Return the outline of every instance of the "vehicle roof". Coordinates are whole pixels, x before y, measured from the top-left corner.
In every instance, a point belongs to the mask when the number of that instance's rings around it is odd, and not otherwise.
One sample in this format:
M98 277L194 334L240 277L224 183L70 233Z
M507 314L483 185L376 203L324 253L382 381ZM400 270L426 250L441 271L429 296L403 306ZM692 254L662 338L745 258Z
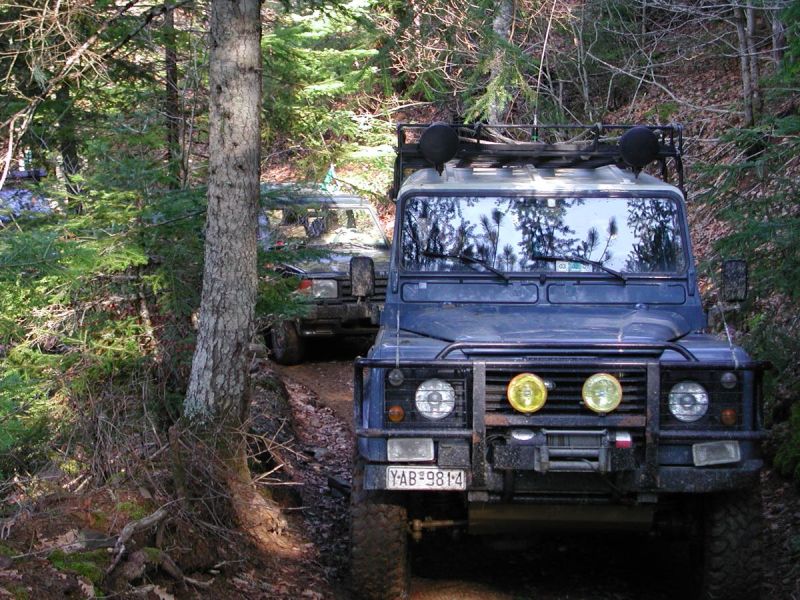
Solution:
M339 207L352 208L373 208L368 200L355 195L336 192L329 192L318 188L308 187L292 184L265 184L261 183L261 198L272 207L294 206L304 204L314 205L323 204Z
M530 165L515 167L474 167L462 168L445 165L441 175L433 168L419 170L408 176L402 185L398 197L412 192L421 193L442 191L471 192L555 193L572 192L584 193L591 192L634 192L638 193L653 192L672 192L683 198L682 192L676 187L645 173L639 175L612 165L593 168L537 168Z

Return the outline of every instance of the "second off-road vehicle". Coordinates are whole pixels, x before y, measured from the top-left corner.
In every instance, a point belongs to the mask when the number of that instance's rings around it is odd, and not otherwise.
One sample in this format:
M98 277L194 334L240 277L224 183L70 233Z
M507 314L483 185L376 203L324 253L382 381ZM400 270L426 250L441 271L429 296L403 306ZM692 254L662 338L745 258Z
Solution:
M395 174L396 220L385 305L376 342L367 358L356 360L354 405L357 452L353 475L351 568L355 591L365 598L402 598L407 596L409 537L418 539L431 530L457 529L473 534L596 527L678 532L695 539L700 597L751 600L759 595L761 514L759 494L762 365L729 340L709 334L692 253L683 191L682 134L679 126L473 126L436 124L399 126ZM742 299L745 273L740 262L724 264L724 288L730 300ZM642 172L651 162L661 166L661 178ZM664 182L677 173L677 187Z
M303 360L308 340L339 337L358 337L371 342L377 332L379 315L384 299L389 256L389 246L374 209L368 201L357 196L291 187L265 187L265 199L259 225L259 241L263 250L271 250L281 261L272 267L284 276L296 279L298 299L304 301L306 310L301 317L280 320L271 324L266 333L273 359L282 364L295 364ZM308 249L305 258L280 259L282 249ZM365 268L371 272L367 280L363 275Z

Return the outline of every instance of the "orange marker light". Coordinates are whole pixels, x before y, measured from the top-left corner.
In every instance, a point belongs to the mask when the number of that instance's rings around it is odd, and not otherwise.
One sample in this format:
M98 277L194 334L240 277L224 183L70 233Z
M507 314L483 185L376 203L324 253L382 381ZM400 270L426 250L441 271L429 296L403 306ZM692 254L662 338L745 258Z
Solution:
M391 422L396 423L403 421L405 416L404 409L400 406L394 405L389 407L388 412L388 417Z
M737 421L737 414L736 410L731 408L721 410L721 423L727 426L732 426L736 425Z

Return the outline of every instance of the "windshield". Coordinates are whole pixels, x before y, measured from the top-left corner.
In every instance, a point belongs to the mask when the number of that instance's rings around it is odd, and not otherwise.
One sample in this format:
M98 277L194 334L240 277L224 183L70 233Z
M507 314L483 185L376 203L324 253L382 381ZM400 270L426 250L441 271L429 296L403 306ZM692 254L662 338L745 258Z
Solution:
M418 196L406 200L401 242L402 262L406 269L424 271L457 271L474 270L474 263L462 258L474 258L497 270L508 272L554 271L561 272L604 272L602 267L623 273L672 273L686 271L686 261L677 201L661 198L619 198L597 197L563 198L438 196Z
M363 208L347 208L327 206L314 207L298 206L266 210L259 218L259 241L266 248L298 243L309 246L353 245L363 247L385 247L386 241L370 211Z

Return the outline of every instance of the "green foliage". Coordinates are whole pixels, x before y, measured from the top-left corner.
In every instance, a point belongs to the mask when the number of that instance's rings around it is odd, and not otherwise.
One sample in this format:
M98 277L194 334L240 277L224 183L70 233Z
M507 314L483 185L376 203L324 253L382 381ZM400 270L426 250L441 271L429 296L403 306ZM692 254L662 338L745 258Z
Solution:
M59 550L53 551L47 558L55 568L61 571L74 574L85 578L94 584L99 585L102 581L107 567L110 561L110 554L104 549L93 550L95 551L73 553L69 554Z
M294 277L283 277L274 273L261 278L259 282L259 291L256 309L256 313L266 320L265 326L277 321L291 318L304 316L308 312L309 304L303 297L295 294L298 284L298 279Z
M666 101L664 102L660 102L644 114L646 122L665 123L669 123L674 120L674 116L679 110L679 105L675 102Z
M133 389L151 399L153 415L175 419L175 396L182 394L183 376L191 356L194 335L189 317L198 305L202 265L203 190L146 196L139 192L120 190L91 180L82 215L59 212L43 217L17 220L18 228L0 228L0 397L0 476L34 469L47 458L49 447L65 436L74 436L73 428L86 410L85 401L102 397L129 397ZM144 322L140 311L149 304L153 322ZM161 352L171 357L167 368L160 360Z
M791 299L796 299L800 293L800 258L796 251L800 238L800 217L794 209L800 184L791 174L786 174L782 167L800 151L800 143L794 137L793 118L768 122L756 129L732 130L726 138L741 149L744 160L730 164L719 164L706 166L703 173L706 178L715 182L699 198L717 208L719 216L736 224L735 231L717 243L716 249L724 257L740 256L747 258L751 265L751 280L757 297L764 298L774 293L784 294ZM741 189L758 184L758 195L743 195ZM777 135L791 135L776 143L770 140Z
M787 48L784 55L782 66L785 75L789 80L800 76L800 0L792 0L781 14L781 21L786 25L785 35Z
M270 146L289 138L294 147L302 148L302 165L318 176L342 155L339 140L347 140L352 143L369 144L376 135L380 136L380 125L359 110L357 99L375 85L375 74L370 64L376 53L372 46L373 39L360 24L364 23L366 9L356 1L327 12L315 11L307 14L287 13L280 17L273 30L262 37L262 46L265 63L263 87L264 91L264 142Z
M159 548L147 546L142 549L146 556L148 561L152 564L160 564L163 559L163 552Z
M147 507L132 501L125 501L117 504L115 508L117 511L124 512L130 520L138 520L144 518L151 512Z

